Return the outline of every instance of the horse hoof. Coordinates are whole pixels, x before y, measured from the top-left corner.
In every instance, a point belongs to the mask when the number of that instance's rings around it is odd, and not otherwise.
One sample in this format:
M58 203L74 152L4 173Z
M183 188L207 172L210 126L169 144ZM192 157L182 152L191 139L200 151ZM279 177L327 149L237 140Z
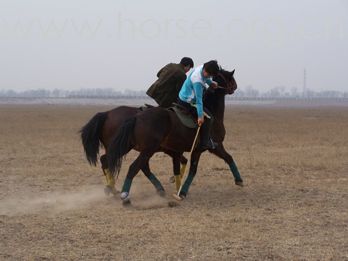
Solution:
M170 184L171 183L175 183L175 177L173 176L172 175L169 179Z
M110 187L106 186L104 189L104 194L107 196L111 195L109 194L112 193L112 191Z
M104 188L104 192L106 196L109 196L110 194L117 195L119 192L113 187L107 186Z
M243 181L235 181L235 184L242 187L244 186Z
M168 203L168 207L172 208L180 205L179 204L179 203L175 201L169 201Z
M161 197L165 197L166 194L164 189L163 191L161 188L161 190L157 190L158 195Z
M131 202L129 198L128 198L124 200L123 199L122 204L124 206L130 206L131 204Z
M115 196L119 194L119 190L118 192L115 188L112 188L111 191L111 193Z

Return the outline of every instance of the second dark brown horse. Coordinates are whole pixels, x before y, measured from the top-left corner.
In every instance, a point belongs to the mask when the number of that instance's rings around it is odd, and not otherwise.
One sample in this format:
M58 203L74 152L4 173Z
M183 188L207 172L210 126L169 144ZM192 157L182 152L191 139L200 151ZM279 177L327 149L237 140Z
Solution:
M122 188L121 199L125 202L129 202L129 194L133 178L134 178L140 169L151 174L150 182L154 183L154 181L159 182L149 168L149 160L157 151L165 151L173 157L174 175L180 175L180 158L184 151L189 151L195 135L196 130L188 128L182 125L174 112L158 107L137 114L125 121L122 125L117 134L112 140L107 148L108 168L112 174L118 173L121 167L123 157L133 148L141 153L130 166ZM224 150L223 142L226 132L223 124L225 105L225 94L233 94L237 87L234 77L234 71L230 72L221 69L218 76L213 79L219 84L220 88L216 90L208 90L205 96L204 104L212 114L214 118L212 134L213 140L219 144L215 149L210 152L225 160L232 172L236 184L242 186L243 182L237 167L231 155ZM197 146L192 155L189 174L181 190L180 197L185 198L197 170L199 159L202 152Z

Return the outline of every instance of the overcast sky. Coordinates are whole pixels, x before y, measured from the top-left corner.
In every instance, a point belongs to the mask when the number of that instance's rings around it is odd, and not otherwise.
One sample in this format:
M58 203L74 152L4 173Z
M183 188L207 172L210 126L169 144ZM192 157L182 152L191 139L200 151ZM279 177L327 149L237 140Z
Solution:
M226 69L236 69L235 77L240 88L250 85L261 90L266 90L276 86L296 87L302 91L304 67L307 71L307 87L316 90L335 90L348 91L348 0L322 0L284 1L278 0L230 1L180 0L172 1L156 0L139 1L129 0L125 1L109 0L96 1L82 0L0 0L0 89L34 89L38 88L55 89L105 88L142 90L147 88L154 81L157 71L166 63L179 61L182 56L191 56L197 65L215 58Z

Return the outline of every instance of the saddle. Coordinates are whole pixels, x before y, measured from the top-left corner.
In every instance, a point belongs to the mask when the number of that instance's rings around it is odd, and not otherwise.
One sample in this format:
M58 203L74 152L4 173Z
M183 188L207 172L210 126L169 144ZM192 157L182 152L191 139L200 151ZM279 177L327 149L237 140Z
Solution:
M176 103L173 103L173 106L167 109L174 112L177 116L183 125L188 128L197 128L198 126L197 122L194 118L190 112L189 112L183 107Z
M174 103L173 102L173 106L168 108L167 110L174 112L177 116L180 121L185 127L194 129L198 127L198 125L196 121L192 115L183 107L178 104ZM140 112L141 111L145 111L149 109L154 108L155 106L147 104L142 105L144 106L139 107Z

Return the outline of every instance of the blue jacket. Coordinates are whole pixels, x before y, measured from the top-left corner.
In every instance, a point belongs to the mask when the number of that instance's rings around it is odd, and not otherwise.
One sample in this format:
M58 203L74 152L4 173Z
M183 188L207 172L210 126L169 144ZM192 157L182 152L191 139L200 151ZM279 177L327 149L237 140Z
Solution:
M205 78L203 75L203 65L201 65L193 70L187 78L184 83L179 93L179 98L183 101L188 103L195 104L196 106L198 117L203 117L203 91L205 88L206 84L210 85L212 82L212 78Z

